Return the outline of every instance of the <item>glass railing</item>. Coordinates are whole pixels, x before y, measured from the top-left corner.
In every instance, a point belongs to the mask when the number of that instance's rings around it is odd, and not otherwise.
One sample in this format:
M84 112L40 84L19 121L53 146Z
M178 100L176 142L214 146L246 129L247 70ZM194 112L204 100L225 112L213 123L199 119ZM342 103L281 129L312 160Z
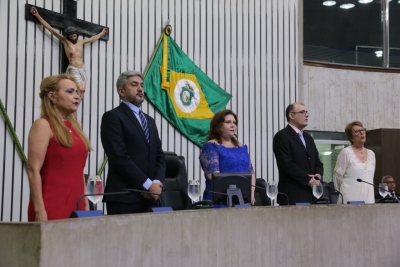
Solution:
M400 36L398 33L400 30L400 0L336 0L332 1L324 0L303 0L303 20L304 60L305 60L362 66L383 67L384 56L383 47L389 47L388 52L389 56L387 60L390 68L400 68Z
M354 65L365 66L378 67L382 67L383 60L382 57L382 47L364 46L358 46L354 49L346 49L327 47L316 46L308 45L304 45L304 60L333 63ZM391 48L389 55L389 64L391 68L400 68L400 48Z

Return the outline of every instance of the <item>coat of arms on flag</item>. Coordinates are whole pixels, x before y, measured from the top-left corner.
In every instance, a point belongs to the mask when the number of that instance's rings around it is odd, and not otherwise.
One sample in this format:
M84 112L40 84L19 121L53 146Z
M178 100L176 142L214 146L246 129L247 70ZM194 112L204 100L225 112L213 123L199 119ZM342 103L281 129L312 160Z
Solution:
M172 28L169 24L164 30L162 37L159 40L144 74L145 91L148 98L171 124L173 125L189 139L199 146L205 142L209 128L209 123L215 113L224 109L232 96L215 83L200 69L193 62L180 48L171 37Z

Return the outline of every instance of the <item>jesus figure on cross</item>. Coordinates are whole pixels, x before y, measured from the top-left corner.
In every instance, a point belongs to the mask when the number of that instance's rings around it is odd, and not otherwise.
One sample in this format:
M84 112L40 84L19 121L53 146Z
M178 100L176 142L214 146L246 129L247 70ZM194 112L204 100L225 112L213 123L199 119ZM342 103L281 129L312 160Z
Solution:
M68 27L65 31L65 37L61 34L42 18L39 14L38 10L33 6L30 11L32 15L36 17L41 24L63 43L66 55L69 60L69 65L65 73L72 75L76 79L78 83L83 96L86 88L86 84L88 80L88 75L85 68L83 60L83 45L89 43L93 42L99 39L109 31L105 28L99 33L89 38L83 39L78 40L78 31L73 27Z

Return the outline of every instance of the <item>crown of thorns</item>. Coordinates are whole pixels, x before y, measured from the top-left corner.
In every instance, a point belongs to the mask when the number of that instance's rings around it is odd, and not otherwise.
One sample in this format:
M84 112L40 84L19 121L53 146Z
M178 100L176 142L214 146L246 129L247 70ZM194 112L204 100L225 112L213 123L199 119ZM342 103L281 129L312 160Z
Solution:
M74 34L78 34L78 32L76 28L74 27L68 27L65 31L65 35L69 36L70 35Z

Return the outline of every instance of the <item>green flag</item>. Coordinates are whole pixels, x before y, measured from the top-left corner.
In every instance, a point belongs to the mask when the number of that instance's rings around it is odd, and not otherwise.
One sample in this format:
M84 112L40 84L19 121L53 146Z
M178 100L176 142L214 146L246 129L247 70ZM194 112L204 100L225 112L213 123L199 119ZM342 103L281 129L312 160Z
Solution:
M193 62L180 48L170 36L172 30L171 26L167 26L164 31L163 35L160 39L144 74L145 91L148 98L171 124L173 125L188 138L200 147L205 142L209 128L210 121L216 113L224 109L232 96L226 92L215 83L200 69L196 66Z

